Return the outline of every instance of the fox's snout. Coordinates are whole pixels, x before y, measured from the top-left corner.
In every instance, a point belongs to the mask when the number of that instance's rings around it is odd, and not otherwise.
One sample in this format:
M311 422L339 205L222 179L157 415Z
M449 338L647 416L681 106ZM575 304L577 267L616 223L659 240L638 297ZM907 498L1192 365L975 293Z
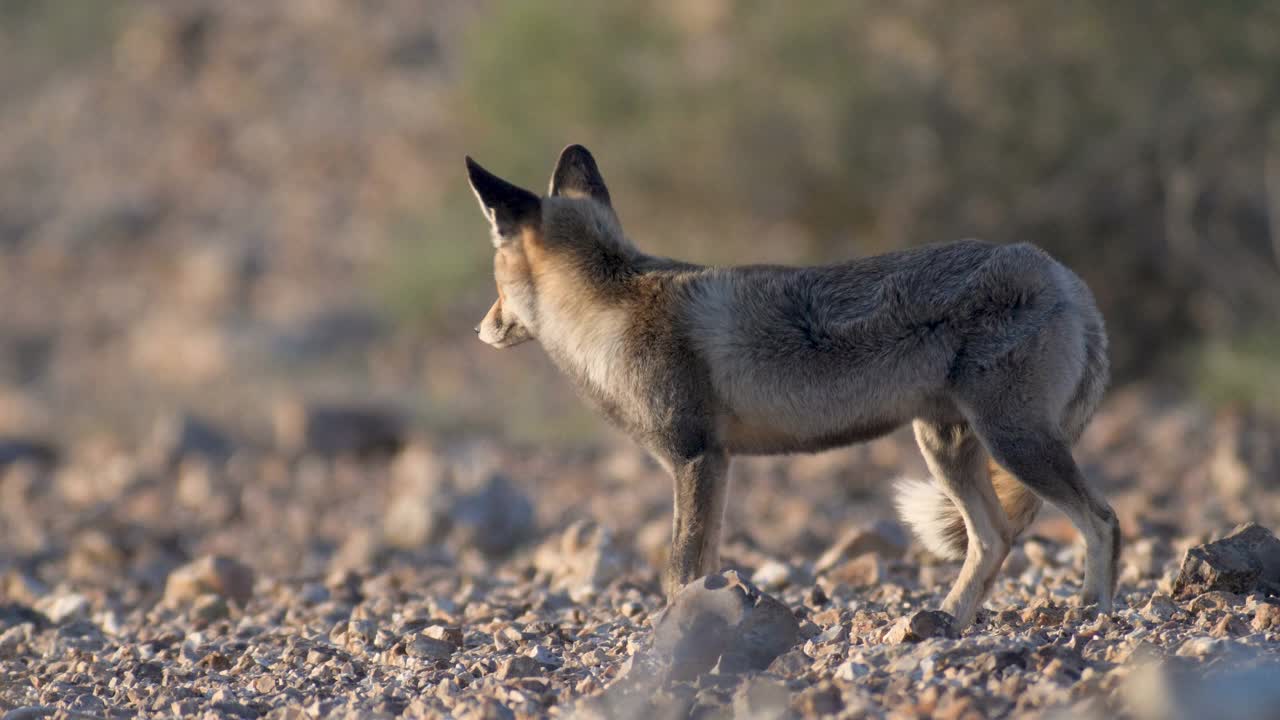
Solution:
M496 348L504 348L513 346L533 338L531 334L516 320L503 312L502 301L498 299L478 325L474 328L480 340Z

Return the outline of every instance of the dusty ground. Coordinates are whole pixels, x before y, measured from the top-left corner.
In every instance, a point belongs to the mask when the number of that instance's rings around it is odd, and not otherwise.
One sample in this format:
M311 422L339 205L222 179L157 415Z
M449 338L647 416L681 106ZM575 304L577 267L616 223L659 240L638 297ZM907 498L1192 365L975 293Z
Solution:
M746 461L735 466L725 564L779 601L796 621L794 643L764 670L677 671L652 644L661 607L656 574L669 528L669 485L654 464L622 442L576 452L505 448L486 442L409 440L400 451L383 452L397 426L385 417L314 412L330 429L251 445L189 417L163 425L138 448L83 445L55 460L15 445L1 477L0 705L15 717L208 715L222 717L382 716L535 717L547 715L696 717L804 715L968 717L1123 711L1153 718L1193 706L1175 701L1174 689L1212 698L1216 676L1229 686L1280 651L1279 607L1263 580L1228 591L1175 591L1183 551L1250 519L1276 526L1275 451L1241 418L1213 420L1186 406L1162 406L1150 393L1117 393L1082 444L1081 456L1115 501L1127 534L1118 610L1105 618L1076 604L1082 557L1064 520L1048 512L1013 552L979 622L956 638L916 611L936 607L958 567L933 561L907 539L887 508L888 478L921 465L905 435L824 456ZM751 635L747 626L710 633L709 639ZM1149 417L1147 433L1134 432L1132 413ZM375 453L361 458L334 456L354 448ZM667 637L691 631L667 620Z

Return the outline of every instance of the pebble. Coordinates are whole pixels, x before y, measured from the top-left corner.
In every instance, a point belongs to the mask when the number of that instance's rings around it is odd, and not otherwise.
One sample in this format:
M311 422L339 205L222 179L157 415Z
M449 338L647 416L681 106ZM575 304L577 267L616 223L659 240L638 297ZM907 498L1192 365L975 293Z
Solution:
M173 571L167 578L163 598L165 603L174 606L194 601L201 596L210 593L232 600L243 606L252 598L254 587L255 575L252 569L233 558L222 556L205 556Z
M892 644L901 644L907 642L918 642L932 638L949 637L955 637L955 631L953 625L954 619L946 612L931 610L921 610L899 620L891 627L885 638L885 642Z

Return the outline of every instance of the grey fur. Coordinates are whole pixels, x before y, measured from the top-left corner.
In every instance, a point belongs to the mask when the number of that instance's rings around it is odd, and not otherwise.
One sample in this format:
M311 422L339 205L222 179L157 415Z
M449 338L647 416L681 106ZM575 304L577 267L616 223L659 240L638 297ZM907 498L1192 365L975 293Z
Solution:
M1089 551L1085 595L1109 609L1119 540L1113 511L1084 481L1069 452L1099 400L1107 379L1103 322L1087 289L1073 273L1031 244L999 246L973 240L922 247L823 267L704 267L642 254L623 234L594 161L584 148L570 146L553 175L552 187L571 191L540 199L540 208L513 227L495 227L503 197L486 197L486 188L473 186L501 241L496 245L495 272L500 298L486 318L497 315L494 346L512 333L538 340L589 401L654 454L676 479L672 552L664 582L668 593L718 567L718 543L730 455L818 451L876 437L913 420L930 468L966 527L966 566L943 607L967 625L1014 538L1039 505L1026 489L1062 507L1084 534ZM988 455L1022 481L997 497L987 470Z

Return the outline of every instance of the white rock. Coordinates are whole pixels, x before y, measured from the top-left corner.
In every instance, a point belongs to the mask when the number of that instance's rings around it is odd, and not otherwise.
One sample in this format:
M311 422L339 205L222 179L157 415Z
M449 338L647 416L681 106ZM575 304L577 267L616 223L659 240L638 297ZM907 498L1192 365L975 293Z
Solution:
M90 609L90 603L86 597L78 593L67 593L52 597L44 606L44 613L55 623L60 624L69 620L87 617Z
M781 589L792 583L794 573L791 567L786 564L776 560L770 560L762 565L752 576L752 582L762 589L770 591Z

